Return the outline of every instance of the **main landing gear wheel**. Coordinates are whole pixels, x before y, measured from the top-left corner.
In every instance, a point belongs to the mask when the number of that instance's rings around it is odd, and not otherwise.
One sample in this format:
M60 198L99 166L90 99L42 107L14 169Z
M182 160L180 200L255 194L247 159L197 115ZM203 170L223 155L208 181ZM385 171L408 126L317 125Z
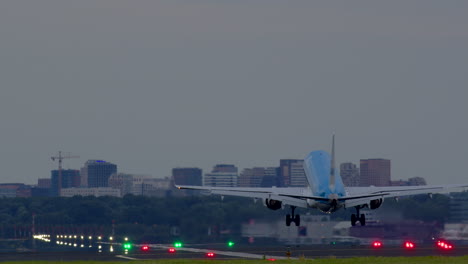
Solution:
M352 214L351 217L351 225L354 226L356 225L357 219L356 215L354 214Z
M359 220L361 224L361 226L365 226L366 225L366 221L365 216L364 214L361 214L360 220Z
M293 221L297 227L298 226L300 225L300 215L295 215L294 212L296 207L295 206L291 206L292 213L290 214L292 215L288 214L286 216L286 226L290 226Z
M300 215L296 215L294 221L297 227L298 226L300 225Z
M361 226L365 226L366 225L366 221L365 216L364 214L360 214L360 218L359 216L358 218L359 214L360 207L356 207L356 209L357 213L351 215L351 225L354 226L355 226L358 221L360 222Z

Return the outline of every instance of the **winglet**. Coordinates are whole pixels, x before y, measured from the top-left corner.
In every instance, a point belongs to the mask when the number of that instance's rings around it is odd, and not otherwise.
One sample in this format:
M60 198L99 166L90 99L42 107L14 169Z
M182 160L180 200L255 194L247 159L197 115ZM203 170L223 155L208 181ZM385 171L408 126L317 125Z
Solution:
M333 134L332 137L332 146L331 155L330 174L330 178L329 183L330 189L333 193L335 190L335 151L335 134Z

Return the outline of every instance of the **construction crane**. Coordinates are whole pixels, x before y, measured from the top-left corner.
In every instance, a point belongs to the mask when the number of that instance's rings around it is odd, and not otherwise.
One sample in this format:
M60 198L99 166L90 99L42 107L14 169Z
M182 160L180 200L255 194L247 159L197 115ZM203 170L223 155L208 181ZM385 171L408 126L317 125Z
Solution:
M58 194L60 197L62 185L62 160L64 159L79 158L79 156L75 156L69 155L62 156L62 151L59 151L59 152L58 156L53 156L51 157L52 161L58 160Z

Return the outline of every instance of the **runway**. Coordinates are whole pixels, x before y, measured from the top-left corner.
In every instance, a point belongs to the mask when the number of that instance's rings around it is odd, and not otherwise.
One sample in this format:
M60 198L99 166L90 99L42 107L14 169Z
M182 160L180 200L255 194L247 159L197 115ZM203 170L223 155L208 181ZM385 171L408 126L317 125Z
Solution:
M207 259L207 252L215 253L213 259L284 259L288 258L287 251L292 259L299 258L313 259L320 258L344 258L370 256L390 256L394 257L399 256L459 256L468 255L468 246L458 246L454 249L450 251L443 251L431 245L425 245L412 250L408 250L398 246L384 247L379 249L375 249L368 246L317 245L297 246L266 246L262 247L256 246L239 246L232 249L217 245L213 246L205 245L207 246L198 245L195 247L187 245L187 247L177 248L175 253L168 253L168 245L151 244L148 251L144 252L140 250L140 245L136 245L126 253L119 245L113 244L113 252L110 252L110 245L103 245L101 252L91 250L69 249L62 251L20 252L12 252L0 253L0 257L1 261L34 261L38 260L49 261L73 261L77 260L118 261L146 260L157 259Z

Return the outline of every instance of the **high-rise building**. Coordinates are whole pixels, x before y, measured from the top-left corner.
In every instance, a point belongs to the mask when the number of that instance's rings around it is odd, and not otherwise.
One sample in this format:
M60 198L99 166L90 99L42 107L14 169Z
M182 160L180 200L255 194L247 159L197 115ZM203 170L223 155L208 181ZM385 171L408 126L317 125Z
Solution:
M304 164L302 159L281 159L280 162L279 174L280 182L281 187L287 187L291 186L291 181L292 165L298 163ZM304 180L306 181L305 177L305 173L304 176ZM296 178L295 181L299 180ZM297 165L295 167L297 170ZM295 177L298 177L297 174ZM297 182L293 183L296 184Z
M92 188L97 187L108 187L108 179L112 174L117 172L117 165L112 163L101 160L88 160L85 164L85 168L87 176L87 186Z
M218 164L213 167L212 173L224 172L229 173L238 173L238 169L235 165L229 164Z
M278 167L266 167L268 168L260 167L255 167L253 168L247 168L243 170L238 179L237 184L240 187L270 187L277 186L278 176Z
M359 169L354 163L349 162L340 164L340 175L342 179L344 185L350 187L354 187L359 186L359 177L360 179Z
M391 182L391 164L390 160L384 159L361 159L360 162L360 186L390 186Z
M291 163L290 168L290 179L291 179L290 183L290 187L304 187L308 186L308 182L305 173L303 165L303 160L301 160L294 163Z
M198 168L173 168L172 171L172 176L173 180L176 185L188 185L201 186L202 184L202 169Z
M204 186L229 187L237 187L238 183L238 170L236 166L232 165L223 164L219 164L214 167L211 173L206 173L204 176Z
M268 187L279 186L279 167L266 167L264 171L264 175L261 183L261 187Z
M61 171L62 178L61 183L61 187L59 188L59 171L57 170L52 170L51 173L51 185L50 189L51 193L51 196L60 196L59 189L67 188L78 187L80 186L80 171L78 170L67 169Z
M261 187L262 180L265 175L265 168L261 167L256 167L252 168L244 168L239 177L238 184L239 187Z
M252 168L245 168L240 175L238 181L238 187L268 187L277 186L278 176L278 167L266 167L268 168L260 167L256 167Z

